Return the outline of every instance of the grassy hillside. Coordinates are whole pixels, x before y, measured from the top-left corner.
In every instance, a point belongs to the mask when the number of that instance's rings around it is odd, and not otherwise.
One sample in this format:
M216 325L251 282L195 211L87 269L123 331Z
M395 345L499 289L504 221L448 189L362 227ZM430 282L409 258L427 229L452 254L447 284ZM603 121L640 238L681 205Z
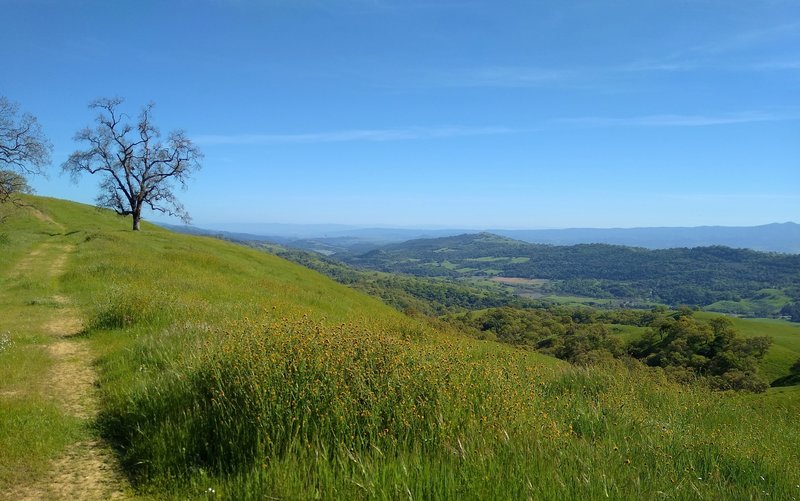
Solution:
M26 254L47 242L74 246L55 285L81 311L101 375L99 390L102 407L96 430L113 443L138 492L160 498L212 497L226 499L303 498L463 498L467 499L572 498L795 498L800 496L798 407L800 392L787 390L759 395L724 394L670 383L659 372L621 365L585 370L525 351L434 330L372 299L304 268L262 252L207 238L178 235L146 225L141 233L129 233L127 221L89 207L50 199L32 198L42 218L21 214L2 228L2 280L12 281L13 269ZM0 371L16 356L25 339L20 330L9 333L14 347L0 351ZM17 398L0 386L3 409ZM38 283L28 287L47 296Z
M436 316L457 311L462 311L509 305L524 306L534 306L533 301L523 299L499 288L479 287L472 286L463 282L459 283L446 279L432 279L428 278L360 270L314 252L295 249L273 244L246 241L242 243L265 251L319 272L345 285L378 298L396 309L406 312L417 312L432 316Z

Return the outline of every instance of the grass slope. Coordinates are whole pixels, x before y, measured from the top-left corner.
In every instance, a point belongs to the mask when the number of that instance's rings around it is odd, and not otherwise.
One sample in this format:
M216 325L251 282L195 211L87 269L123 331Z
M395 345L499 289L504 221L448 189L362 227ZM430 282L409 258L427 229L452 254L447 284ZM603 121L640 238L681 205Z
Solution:
M127 471L140 493L160 498L212 497L227 499L301 498L542 499L589 498L800 498L798 405L800 392L786 390L765 395L728 395L669 383L659 372L619 365L585 371L521 350L437 331L311 271L266 254L213 239L178 235L146 225L142 233L127 232L127 222L79 204L35 197L35 206L62 227L51 235L44 230L12 222L3 249L21 256L27 241L45 238L76 245L59 286L85 314L88 337L99 355L103 410L98 425L115 444Z

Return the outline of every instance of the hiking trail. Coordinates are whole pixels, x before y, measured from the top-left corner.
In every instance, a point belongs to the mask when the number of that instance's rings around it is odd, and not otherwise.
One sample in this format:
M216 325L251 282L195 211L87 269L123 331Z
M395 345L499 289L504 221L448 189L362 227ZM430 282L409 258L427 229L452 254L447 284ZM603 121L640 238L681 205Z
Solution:
M88 427L97 416L99 405L95 386L97 375L93 366L93 356L88 341L78 336L84 328L78 311L66 296L60 294L54 285L55 293L46 298L50 305L46 307L53 311L43 320L34 322L28 326L33 333L46 335L46 344L42 346L54 362L44 381L43 397L56 403L64 413L80 420ZM52 461L46 474L29 484L12 487L10 492L0 494L0 499L29 500L92 500L127 499L130 488L110 447L96 436L70 444L61 456ZM75 245L51 242L45 242L21 259L10 273L10 278L54 282L64 273L69 257L75 250Z

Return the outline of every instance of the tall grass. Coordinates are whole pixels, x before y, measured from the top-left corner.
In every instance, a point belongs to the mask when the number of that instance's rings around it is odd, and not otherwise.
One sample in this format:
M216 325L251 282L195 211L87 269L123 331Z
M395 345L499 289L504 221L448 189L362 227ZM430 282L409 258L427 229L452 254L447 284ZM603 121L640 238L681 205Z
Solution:
M262 499L267 496L295 498L502 498L632 498L673 497L729 498L772 497L790 499L798 496L796 407L780 405L764 411L735 396L672 384L656 371L624 366L587 370L565 367L541 367L527 354L446 336L442 339L407 339L356 325L324 326L309 320L242 321L210 337L190 355L158 358L158 351L140 352L141 362L174 360L156 370L143 366L152 379L120 394L107 408L103 424L125 450L130 472L159 492L170 491L176 496L212 488L218 497Z
M540 355L435 330L321 276L271 256L210 239L174 235L148 226L140 235L115 228L116 220L65 203L44 201L54 215L63 204L77 249L61 284L87 316L88 334L100 357L101 429L117 447L126 469L140 491L159 498L308 499L508 499L799 498L800 392L769 393L761 396L725 394L671 383L658 371L619 363L604 368L578 369Z

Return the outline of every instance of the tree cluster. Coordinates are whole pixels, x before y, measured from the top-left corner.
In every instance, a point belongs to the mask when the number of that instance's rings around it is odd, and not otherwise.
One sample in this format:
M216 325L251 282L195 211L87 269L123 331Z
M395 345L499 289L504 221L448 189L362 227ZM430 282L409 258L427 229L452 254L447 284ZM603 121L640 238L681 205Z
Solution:
M770 347L772 339L768 337L743 338L736 332L729 318L717 317L706 322L694 318L692 309L641 311L623 310L599 313L586 309L569 310L562 308L536 309L521 309L505 307L448 316L446 320L460 329L484 339L492 339L526 347L581 365L600 363L615 358L632 357L649 366L661 368L673 379L685 382L701 381L716 389L729 390L765 391L770 385L758 374L757 365ZM610 334L607 324L614 323L649 327L644 336L627 344Z
M608 328L589 310L578 309L572 310L557 308L522 309L510 307L502 307L447 316L446 320L462 331L471 332L478 338L495 340L529 348L578 364L585 365L623 356L625 352L623 343L618 339L610 335Z
M800 322L800 302L796 301L784 306L780 311L781 315L786 316L793 322Z
M701 322L687 315L678 319L664 318L655 322L643 338L630 344L630 353L648 365L662 367L666 369L678 378L705 377L714 388L759 391L763 391L770 385L757 374L757 362L764 357L773 340L768 337L741 338L737 334L729 318L718 317L706 322Z

